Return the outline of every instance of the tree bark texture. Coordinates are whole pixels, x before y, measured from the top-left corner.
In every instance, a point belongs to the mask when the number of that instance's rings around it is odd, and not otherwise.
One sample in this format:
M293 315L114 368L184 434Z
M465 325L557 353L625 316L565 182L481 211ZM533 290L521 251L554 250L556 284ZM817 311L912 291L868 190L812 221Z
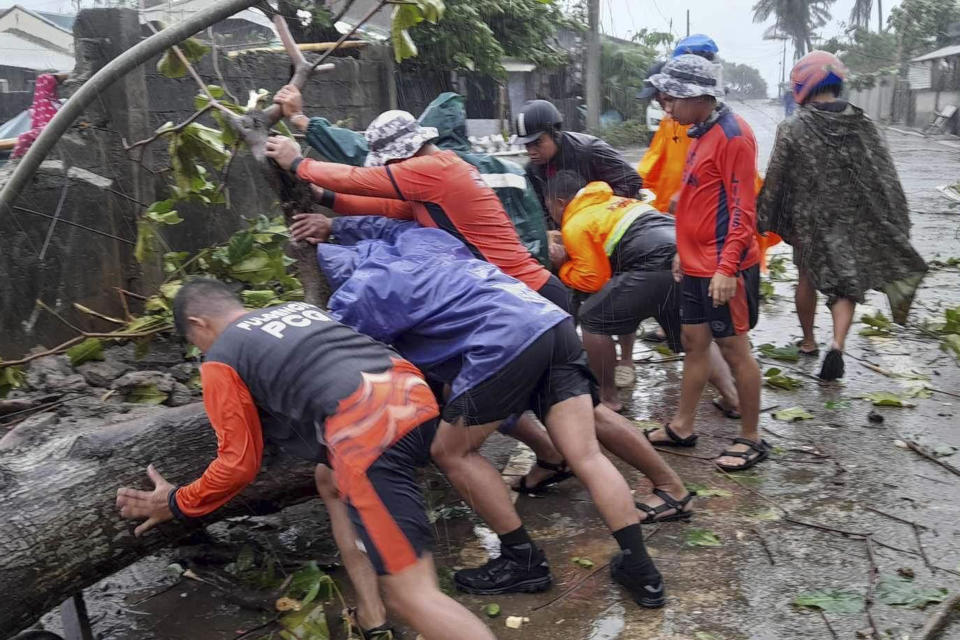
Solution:
M137 539L133 534L134 523L121 519L115 504L117 489L122 486L152 488L144 471L151 462L171 483L187 483L198 477L216 454L216 438L200 403L174 409L154 410L120 423L105 425L97 421L59 423L51 414L35 417L9 432L0 442L0 593L4 594L0 614L0 638L5 638L34 623L39 617L69 597L144 556L175 543L200 526L231 516L271 513L316 495L312 464L281 458L266 462L255 483L221 509L196 524L167 523Z

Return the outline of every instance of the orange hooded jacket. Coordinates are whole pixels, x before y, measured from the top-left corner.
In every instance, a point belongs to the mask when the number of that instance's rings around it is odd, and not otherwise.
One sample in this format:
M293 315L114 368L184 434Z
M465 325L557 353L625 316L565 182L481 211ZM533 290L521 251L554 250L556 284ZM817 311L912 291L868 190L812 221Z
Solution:
M650 204L634 199L614 196L611 187L603 182L591 182L579 191L564 209L561 226L563 242L569 259L560 267L559 276L564 284L578 291L590 293L599 291L611 277L612 270L609 258L617 244L634 220L648 212L656 211Z

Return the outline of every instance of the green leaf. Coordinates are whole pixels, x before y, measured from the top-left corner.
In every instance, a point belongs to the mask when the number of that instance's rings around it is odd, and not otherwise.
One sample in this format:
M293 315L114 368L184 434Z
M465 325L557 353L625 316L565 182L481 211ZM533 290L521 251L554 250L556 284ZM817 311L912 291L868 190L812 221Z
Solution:
M762 301L768 302L773 300L777 297L773 283L766 279L761 279L760 283L759 294Z
M66 353L72 367L76 367L85 362L97 360L100 361L104 360L102 340L95 338L89 338L69 349Z
M572 557L571 561L581 567L586 568L593 568L596 564L588 558L584 557Z
M168 300L161 296L152 296L146 300L144 309L149 312L173 312Z
M851 407L851 403L846 400L833 400L825 402L825 408L829 410L834 410L847 409Z
M282 617L279 621L284 628L278 635L285 640L329 640L330 634L326 621L326 616L323 604L318 602L310 606L303 607L300 611L292 612Z
M414 0L408 3L395 5L391 23L391 37L394 49L395 60L399 63L408 58L415 57L419 51L408 30L425 20L434 24L442 17L445 7L442 0Z
M187 72L186 67L172 49L167 49L158 61L156 67L159 74L172 79L184 77Z
M780 513L775 509L767 507L758 511L749 516L751 519L761 521L776 521L781 519Z
M692 492L695 491L698 498L713 497L730 498L733 494L729 490L711 486L704 484L690 483L686 483L685 486L687 490Z
M238 233L231 237L227 247L227 259L230 264L237 264L249 256L254 247L254 235L246 231Z
M145 211L144 217L159 224L172 225L183 221L173 207L176 202L171 199L155 202Z
M237 280L254 284L264 284L273 278L283 274L286 269L281 256L272 256L262 249L254 249L247 258L232 266L229 271L230 276Z
M692 528L687 531L685 538L685 543L687 546L718 547L723 546L717 535L712 532L705 529L697 528Z
M862 323L880 333L880 335L889 334L892 328L892 321L879 311L874 315L872 316L865 314L860 319Z
M496 603L490 603L483 607L483 612L487 617L494 618L500 615L501 611L500 605Z
M952 351L957 358L960 359L960 335L954 334L943 336L941 344L941 349L944 351Z
M182 286L182 280L174 280L160 286L160 291L164 298L171 301L174 299L179 290Z
M137 261L142 264L148 262L157 251L158 241L158 236L156 226L152 221L141 219L137 221L137 239L134 250L134 255Z
M827 613L851 614L861 612L864 607L864 599L860 594L836 590L803 593L796 596L793 601L794 606L821 610Z
M938 457L947 457L953 455L958 451L957 447L951 445L943 444L938 444L932 451L933 454Z
M125 401L132 403L155 405L163 404L168 399L168 394L160 391L155 384L146 384L135 387L128 392Z
M780 410L773 413L773 417L778 420L790 422L813 419L813 415L809 413L801 407L793 407L781 410Z
M885 604L917 609L924 609L928 604L942 602L946 597L948 593L946 588L926 589L916 586L913 580L894 574L882 575L876 589L876 594L879 601Z
M772 344L766 343L759 346L758 349L763 356L778 360L790 362L798 362L800 357L798 345L789 345L782 347L777 347Z
M769 368L764 374L764 382L767 386L787 390L794 390L802 385L801 380L783 374L779 368Z
M168 252L163 255L163 267L165 273L172 273L178 270L190 256L189 252L183 251L179 252Z
M871 401L874 406L890 407L909 408L915 407L916 403L912 402L901 396L895 393L886 391L880 391L864 394L860 397Z
M0 398L5 398L11 390L22 387L25 383L26 375L21 366L8 366L0 368ZM3 359L0 359L1 364Z

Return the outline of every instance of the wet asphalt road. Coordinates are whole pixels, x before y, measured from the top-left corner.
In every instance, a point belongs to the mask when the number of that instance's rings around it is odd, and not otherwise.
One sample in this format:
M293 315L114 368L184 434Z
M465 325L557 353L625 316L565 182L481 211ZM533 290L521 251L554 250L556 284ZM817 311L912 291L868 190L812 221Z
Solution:
M686 481L713 489L718 495L697 500L694 520L648 528L649 547L666 579L670 597L667 607L653 612L635 607L611 581L605 565L616 549L579 482L570 480L542 498L519 497L520 514L549 556L557 583L548 593L487 598L458 596L472 611L496 601L504 613L489 623L499 638L548 638L560 640L757 640L851 638L870 626L865 612L819 614L790 604L801 593L835 590L866 595L871 565L865 540L787 521L788 519L870 536L880 578L910 568L919 587L960 590L960 477L895 444L897 439L914 438L923 444L960 446L960 398L936 392L912 408L876 408L884 422L870 422L871 403L858 396L875 391L903 392L918 381L885 376L866 365L928 376L930 387L960 394L960 369L956 360L915 329L897 329L892 337L862 337L857 322L848 343L847 376L842 385L822 386L808 376L817 372L818 362L780 363L762 360L764 370L775 365L803 383L795 392L764 388L762 407L803 407L814 419L791 424L763 414L764 438L778 448L772 460L735 479L715 472L710 461L736 433L736 424L711 408L709 392L700 404L698 447L667 457ZM155 638L227 639L254 625L258 617L226 604L221 596L200 584L187 582L132 608L130 603L159 590L168 556L148 560L88 591L102 637L116 640ZM960 256L960 214L933 189L960 179L959 149L891 131L886 134L911 205L914 243L927 260ZM638 381L632 392L624 392L628 416L639 421L663 421L676 403L682 366L637 343ZM461 516L437 521L438 562L444 569L473 565L484 560L487 541L471 519ZM789 344L800 336L792 306L794 270L790 267L785 281L775 283L778 298L763 305L753 344ZM960 275L955 268L933 270L921 289L911 321L942 318L944 308L960 306ZM330 556L319 506L274 518L287 541L307 556ZM936 605L924 611L876 603L869 610L883 639L913 637ZM776 105L754 102L733 105L755 129L764 168L781 112ZM523 459L510 440L500 439L487 448L499 464ZM697 529L715 534L720 547L689 547L686 539ZM817 313L822 342L831 326L825 306ZM505 616L528 616L520 631L504 627ZM430 493L433 504L456 503L449 490ZM888 311L884 298L874 295L867 309ZM589 557L596 565L588 570L571 562L571 557ZM644 478L620 465L634 486L643 487ZM942 638L960 640L960 621ZM777 247L773 252L789 259L789 248ZM960 453L944 459L960 468Z

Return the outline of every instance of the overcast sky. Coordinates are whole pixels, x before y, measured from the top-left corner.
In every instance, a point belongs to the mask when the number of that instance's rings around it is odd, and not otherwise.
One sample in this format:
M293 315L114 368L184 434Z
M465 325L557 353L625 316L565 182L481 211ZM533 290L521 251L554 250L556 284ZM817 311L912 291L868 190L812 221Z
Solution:
M626 38L643 28L660 31L668 31L672 19L673 34L683 36L686 32L686 10L691 12L691 33L706 33L717 41L722 56L728 60L753 66L759 69L766 80L771 94L776 96L776 86L779 81L783 46L781 42L763 40L762 35L769 24L754 24L752 20L754 0L601 0L602 30L608 34ZM74 12L74 0L0 0L0 6L6 6L15 2L32 9L55 12ZM842 22L847 22L854 0L837 0L831 10L834 19L821 32L825 39L843 32ZM885 18L891 7L899 4L900 0L883 0ZM792 65L793 51L787 44L787 72ZM876 29L876 10L875 8L870 27ZM91 6L91 0L82 0L84 6Z
M773 23L772 19L766 24L754 24L752 20L754 0L601 0L601 23L604 33L626 38L643 28L667 32L672 18L673 33L681 37L686 34L686 10L691 10L691 33L705 33L716 39L722 58L758 68L768 84L768 91L775 96L784 44L778 41L766 41L762 38L764 30ZM833 20L819 34L827 39L843 32L842 22L847 22L854 0L837 0L831 9ZM884 23L890 8L899 4L901 0L883 0ZM787 43L787 73L792 66L793 49ZM870 25L876 30L876 5Z

